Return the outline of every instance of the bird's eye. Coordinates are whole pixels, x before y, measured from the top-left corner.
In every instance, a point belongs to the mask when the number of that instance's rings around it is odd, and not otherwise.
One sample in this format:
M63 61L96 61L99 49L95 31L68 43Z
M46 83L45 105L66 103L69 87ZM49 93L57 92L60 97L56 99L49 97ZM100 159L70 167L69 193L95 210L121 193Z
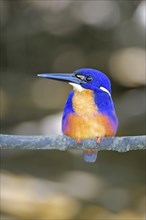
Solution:
M91 76L87 76L86 79L87 82L89 82L93 81L93 78Z

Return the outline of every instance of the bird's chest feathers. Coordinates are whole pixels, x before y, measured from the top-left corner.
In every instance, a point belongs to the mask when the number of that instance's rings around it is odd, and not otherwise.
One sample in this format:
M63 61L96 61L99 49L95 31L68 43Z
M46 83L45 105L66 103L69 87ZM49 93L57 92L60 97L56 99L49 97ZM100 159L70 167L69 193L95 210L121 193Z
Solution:
M94 95L92 91L90 90L85 90L81 91L74 91L74 94L72 98L72 104L74 112L71 113L71 112L66 115L68 116L64 118L63 123L63 133L71 137L76 138L92 138L100 136L106 136L104 135L110 136L114 134L114 132L110 124L110 122L107 116L102 114L98 112L98 108L94 101Z
M82 90L84 91L79 92L81 91L75 91L74 94L72 101L73 108L76 114L80 116L84 116L88 117L92 116L97 113L97 106L95 104L94 99L94 95L92 91L90 90Z

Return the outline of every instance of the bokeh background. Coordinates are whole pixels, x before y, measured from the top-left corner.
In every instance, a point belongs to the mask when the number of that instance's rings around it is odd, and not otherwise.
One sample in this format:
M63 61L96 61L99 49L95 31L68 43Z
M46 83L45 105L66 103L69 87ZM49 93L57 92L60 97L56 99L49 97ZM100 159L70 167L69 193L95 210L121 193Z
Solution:
M52 72L71 72L82 67L88 67L98 69L107 74L111 80L114 100L119 121L118 136L130 135L141 135L146 133L145 120L146 111L145 94L146 77L145 72L145 36L146 24L145 17L146 9L145 0L98 0L94 1L52 0L1 0L0 10L1 14L1 37L0 41L1 51L1 105L0 109L1 133L28 135L56 135L61 133L61 117L64 104L71 87L63 83L37 78L37 73ZM136 220L145 219L145 211L146 207L145 198L145 151L138 151L126 153L100 152L95 164L84 163L81 151L69 151L65 152L53 151L2 151L1 153L1 219L40 219L59 220L80 219L129 219Z

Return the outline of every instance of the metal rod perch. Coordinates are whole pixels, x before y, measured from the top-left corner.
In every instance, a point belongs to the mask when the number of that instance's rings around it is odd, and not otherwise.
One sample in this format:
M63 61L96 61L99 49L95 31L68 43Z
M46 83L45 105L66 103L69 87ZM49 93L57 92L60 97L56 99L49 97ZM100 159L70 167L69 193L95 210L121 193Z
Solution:
M125 152L133 150L142 150L146 149L146 136L144 135L140 136L136 136L114 137L110 137L102 138L100 144L97 143L96 139L90 139L82 140L81 144L77 144L76 140L69 137L63 135L55 136L29 136L9 135L5 135L1 134L0 137L0 148L3 149L35 150L58 150L79 149L97 149L98 151L103 150L108 150L120 152Z

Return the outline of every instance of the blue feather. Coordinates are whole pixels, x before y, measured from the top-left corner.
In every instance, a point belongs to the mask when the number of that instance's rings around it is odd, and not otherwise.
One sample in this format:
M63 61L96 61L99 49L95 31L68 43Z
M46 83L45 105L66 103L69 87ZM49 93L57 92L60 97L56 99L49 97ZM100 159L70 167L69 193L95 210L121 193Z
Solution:
M86 151L83 152L84 158L85 161L91 163L95 162L97 157L97 151L96 150L92 152L94 153L89 153Z

